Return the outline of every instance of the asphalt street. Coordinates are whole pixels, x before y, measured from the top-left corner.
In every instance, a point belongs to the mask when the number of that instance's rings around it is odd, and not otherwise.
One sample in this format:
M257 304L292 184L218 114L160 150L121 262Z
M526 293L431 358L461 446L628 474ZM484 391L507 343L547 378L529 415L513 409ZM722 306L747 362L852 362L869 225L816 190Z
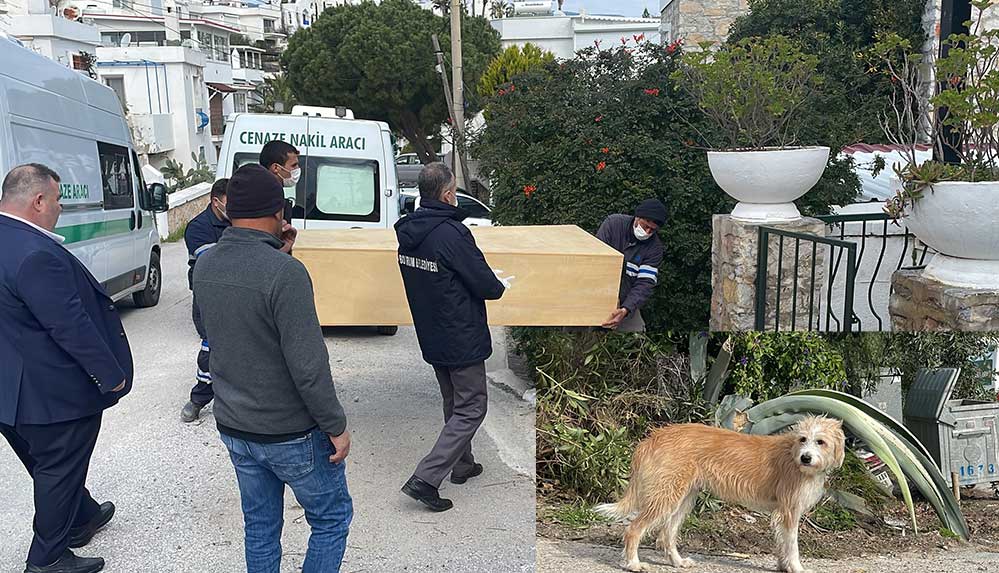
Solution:
M535 570L534 407L498 388L490 387L490 413L473 446L478 459L485 467L484 475L458 487L445 481L441 494L454 500L454 510L434 515L398 491L422 456L430 449L442 424L441 400L432 369L421 360L413 329L403 327L395 337L385 337L365 329L333 329L326 332L334 378L347 413L353 442L346 472L356 511L342 571L349 573L417 571L504 572ZM163 253L165 287L158 307L135 310L128 301L120 305L137 368L133 392L105 414L102 431L92 462L88 485L98 501L113 500L119 509L113 521L79 555L105 557L109 573L182 572L236 572L244 569L242 523L236 480L227 453L218 436L209 407L199 423L184 425L178 417L194 379L198 339L190 320L190 297L186 280L186 252L182 244L166 244ZM31 481L5 441L0 452L0 573L21 573L31 537L32 501ZM285 498L284 555L282 573L300 570L310 529L289 491Z

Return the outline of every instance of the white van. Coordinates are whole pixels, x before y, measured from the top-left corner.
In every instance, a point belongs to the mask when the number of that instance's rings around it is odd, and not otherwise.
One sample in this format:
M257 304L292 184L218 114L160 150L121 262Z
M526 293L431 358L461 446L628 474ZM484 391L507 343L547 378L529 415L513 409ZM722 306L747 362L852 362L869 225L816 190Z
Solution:
M157 305L161 284L159 237L153 212L166 209L166 190L161 184L145 185L120 103L110 88L0 36L0 179L17 165L35 162L47 165L60 175L62 214L54 232L66 237L65 246L79 258L116 301L132 295L136 306L147 307Z
M297 186L284 189L287 197L294 201L293 224L298 229L360 228L390 228L399 217L398 187L394 156L394 144L389 126L383 122L354 119L351 111L344 108L332 108L295 106L290 114L259 114L245 113L231 114L227 120L224 138L219 155L216 178L229 178L240 165L259 161L259 153L267 142L278 138L299 149L302 173Z

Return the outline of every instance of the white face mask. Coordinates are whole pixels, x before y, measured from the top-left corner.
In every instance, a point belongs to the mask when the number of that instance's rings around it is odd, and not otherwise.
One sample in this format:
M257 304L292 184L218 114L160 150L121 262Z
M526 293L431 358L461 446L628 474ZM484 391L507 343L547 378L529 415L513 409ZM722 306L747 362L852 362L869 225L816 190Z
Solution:
M640 224L635 224L633 229L634 235L638 241L642 241L646 240L651 237L651 234L646 231Z
M296 186L300 178L301 172L301 168L295 168L289 172L291 177L283 178L283 186L287 188Z

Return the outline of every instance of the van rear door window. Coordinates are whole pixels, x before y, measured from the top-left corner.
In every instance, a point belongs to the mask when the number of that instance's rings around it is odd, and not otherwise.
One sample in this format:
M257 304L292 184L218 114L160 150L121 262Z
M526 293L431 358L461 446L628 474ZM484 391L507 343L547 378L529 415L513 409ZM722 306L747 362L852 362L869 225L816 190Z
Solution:
M315 169L314 176L316 195L315 207L321 214L331 218L342 218L350 220L378 220L379 211L378 174L378 166L376 161L353 161L311 157L308 166Z
M97 142L101 172L103 195L103 210L129 209L134 207L133 182L133 172L128 148L105 143Z

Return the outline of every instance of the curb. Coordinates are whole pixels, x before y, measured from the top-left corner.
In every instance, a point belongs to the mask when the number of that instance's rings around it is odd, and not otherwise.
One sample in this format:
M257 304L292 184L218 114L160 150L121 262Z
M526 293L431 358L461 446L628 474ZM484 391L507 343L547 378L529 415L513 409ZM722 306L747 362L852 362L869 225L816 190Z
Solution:
M505 391L514 395L520 399L533 405L536 405L536 390L530 382L518 376L509 368L505 368L487 372L487 377L490 383L501 390Z

